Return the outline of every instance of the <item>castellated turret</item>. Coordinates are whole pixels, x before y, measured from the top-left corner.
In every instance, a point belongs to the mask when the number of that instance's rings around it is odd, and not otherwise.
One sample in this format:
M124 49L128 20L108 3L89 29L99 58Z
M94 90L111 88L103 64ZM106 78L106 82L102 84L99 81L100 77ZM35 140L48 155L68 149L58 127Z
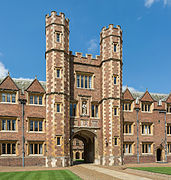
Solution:
M103 164L105 165L109 164L110 165L117 164L122 162L122 119L121 106L122 84L122 31L118 24L115 28L113 24L110 24L108 28L103 27L100 35L100 47L101 65L102 63L101 69L102 85L101 83L102 93L102 105L101 110L102 114L103 140Z
M70 136L69 109L70 82L69 59L69 20L64 17L66 16L62 13L58 14L52 10L51 15L46 15L46 76L46 114L47 124L46 122L47 133L46 137L47 143L47 152L46 165L54 167L59 166L68 166L70 162L70 149L69 140Z

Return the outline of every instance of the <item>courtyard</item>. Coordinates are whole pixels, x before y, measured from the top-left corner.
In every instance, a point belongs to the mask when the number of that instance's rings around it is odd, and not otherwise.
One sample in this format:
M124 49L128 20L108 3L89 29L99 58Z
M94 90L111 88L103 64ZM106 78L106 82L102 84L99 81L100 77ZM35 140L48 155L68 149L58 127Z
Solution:
M26 180L73 180L71 179L78 180L114 180L112 179L120 180L118 179L133 180L135 179L144 180L154 179L161 180L171 179L171 163L145 163L143 164L132 164L120 166L100 166L102 165L97 166L93 164L81 164L69 167L63 168L57 168L35 167L23 167L25 168L19 167L1 167L0 170L0 180L21 180L19 179Z

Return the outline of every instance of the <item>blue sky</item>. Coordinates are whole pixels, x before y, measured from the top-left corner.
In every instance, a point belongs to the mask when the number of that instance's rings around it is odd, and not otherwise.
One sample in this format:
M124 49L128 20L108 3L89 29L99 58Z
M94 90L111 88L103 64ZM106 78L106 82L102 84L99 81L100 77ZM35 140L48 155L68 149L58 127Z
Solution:
M36 74L39 80L45 80L45 15L53 10L60 12L64 12L66 17L70 18L70 49L74 52L83 52L83 56L87 53L92 53L94 56L99 53L99 44L101 27L109 25L107 24L121 25L123 32L123 85L127 85L141 91L145 91L147 87L150 92L166 93L170 93L171 89L170 77L171 57L171 0L90 0L68 0L64 1L54 0L27 0L7 0L3 1L1 0L0 11L0 21L1 25L0 32L0 76L5 76L9 70L11 76L17 78L34 78Z

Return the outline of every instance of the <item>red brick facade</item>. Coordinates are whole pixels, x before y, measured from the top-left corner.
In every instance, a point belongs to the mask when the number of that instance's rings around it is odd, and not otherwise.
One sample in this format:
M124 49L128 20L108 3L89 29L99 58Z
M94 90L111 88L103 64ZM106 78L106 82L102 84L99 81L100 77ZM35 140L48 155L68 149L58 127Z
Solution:
M26 166L34 165L55 167L72 165L75 154L73 155L75 146L72 146L73 139L77 138L84 143L84 158L85 162L93 162L97 164L110 165L116 165L126 163L165 161L171 161L171 104L171 95L154 94L147 91L145 93L137 92L130 92L128 88L122 93L122 31L119 25L114 27L111 23L108 28L104 27L100 34L100 55L94 58L88 53L85 58L78 51L74 56L69 49L69 21L63 13L50 12L52 13L46 16L46 82L39 82L36 78L34 81L13 79L8 75L5 79L0 79L0 165L18 166L22 165L23 146L22 131L23 125L22 121L23 115L21 100L26 100L24 107L24 161Z

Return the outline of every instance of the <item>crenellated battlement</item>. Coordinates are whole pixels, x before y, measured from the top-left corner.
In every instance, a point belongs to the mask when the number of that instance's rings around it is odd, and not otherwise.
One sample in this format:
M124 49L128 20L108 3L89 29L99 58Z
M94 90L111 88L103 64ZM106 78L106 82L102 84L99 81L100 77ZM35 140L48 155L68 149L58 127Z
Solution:
M86 54L86 56L83 56L83 53L79 52L75 52L75 57L80 58L78 59L84 58L82 59L93 60L99 60L100 56L101 55L97 55L96 54L95 59L92 54Z
M108 26L104 26L102 29L102 32L113 29L117 30L121 30L121 26L119 25L114 26L114 24L109 24Z
M46 26L47 26L52 23L66 24L64 25L69 26L69 19L67 18L65 18L65 14L61 12L59 12L59 14L55 11L51 11L51 13L50 14L46 14L45 19L46 17Z

